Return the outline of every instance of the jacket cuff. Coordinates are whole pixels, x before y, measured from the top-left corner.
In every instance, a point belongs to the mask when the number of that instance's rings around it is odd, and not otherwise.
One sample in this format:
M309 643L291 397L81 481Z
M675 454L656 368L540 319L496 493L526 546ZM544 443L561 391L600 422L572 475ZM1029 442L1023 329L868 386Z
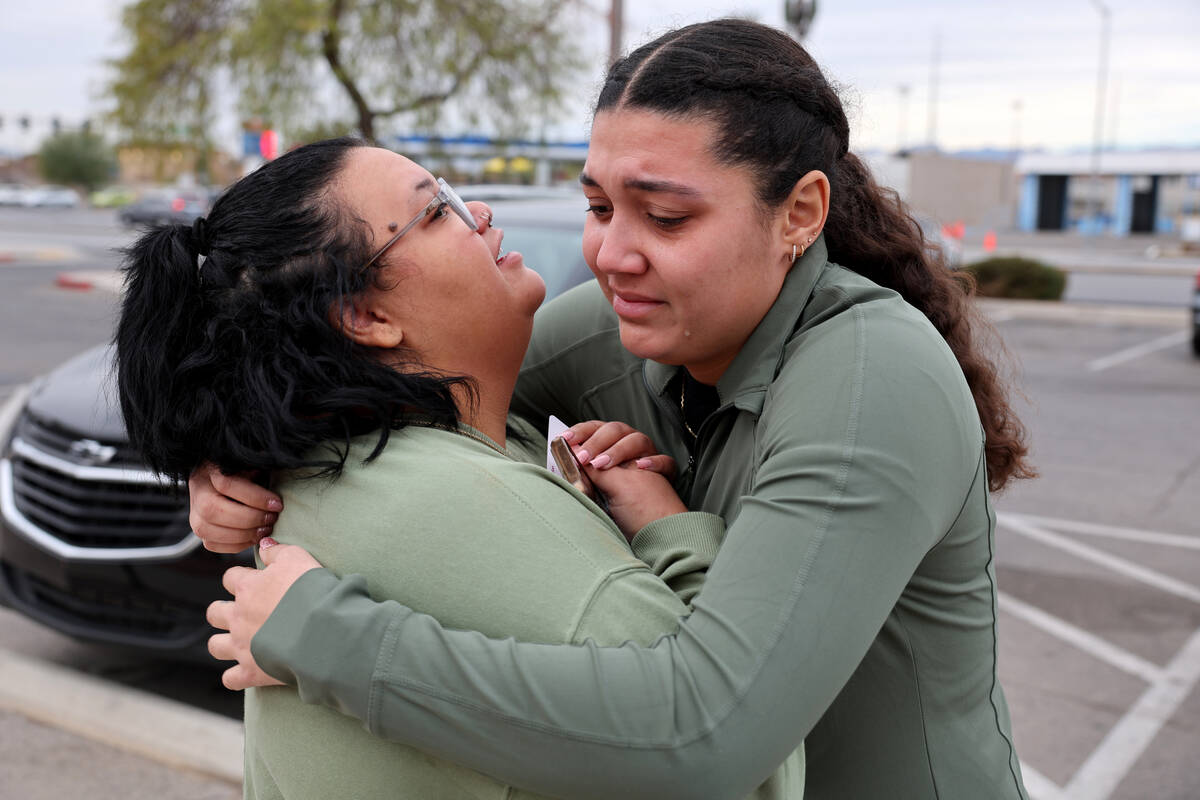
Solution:
M688 552L710 563L719 549L725 534L725 522L721 516L705 512L684 512L657 519L639 530L631 542L634 553L642 560L652 565L669 552Z

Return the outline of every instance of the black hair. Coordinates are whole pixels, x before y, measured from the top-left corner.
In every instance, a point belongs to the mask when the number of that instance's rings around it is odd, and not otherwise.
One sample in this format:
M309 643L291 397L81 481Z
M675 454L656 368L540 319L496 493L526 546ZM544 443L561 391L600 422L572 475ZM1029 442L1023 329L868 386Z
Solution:
M927 316L954 352L970 386L985 433L990 485L999 490L1012 479L1036 475L1026 461L1026 432L1007 400L1007 390L994 364L972 333L987 328L971 302L975 286L968 275L947 270L941 251L926 241L920 227L894 191L878 187L866 165L849 150L849 124L836 91L804 48L784 32L744 19L720 19L672 30L612 64L597 100L595 112L625 108L653 111L672 118L709 120L717 131L710 149L719 162L747 168L756 180L757 199L763 210L775 210L789 195L798 180L812 170L824 171L831 184L830 212L823 232L830 259L896 292Z
M357 344L340 331L341 307L380 280L378 268L361 269L372 253L368 227L348 212L335 187L349 153L366 143L344 137L294 149L238 181L216 200L207 218L190 225L170 224L150 229L125 252L125 288L115 337L117 388L129 438L152 469L178 481L186 478L200 463L212 462L225 472L309 468L313 474L335 476L344 468L351 437L378 431L379 439L368 460L382 452L390 433L416 414L442 425L455 425L459 417L451 389L466 379L436 375L415 365L402 371L384 363L376 349Z

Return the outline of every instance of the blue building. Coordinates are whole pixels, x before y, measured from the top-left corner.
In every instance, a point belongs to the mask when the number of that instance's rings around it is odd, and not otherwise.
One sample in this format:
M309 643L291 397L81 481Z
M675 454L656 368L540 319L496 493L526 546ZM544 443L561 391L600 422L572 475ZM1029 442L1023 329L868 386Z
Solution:
M1139 233L1174 233L1179 231L1185 218L1200 215L1200 150L1180 150L1105 152L1099 156L1098 169L1094 169L1092 153L1051 154L1047 153L1027 153L1018 158L1015 169L1019 182L1017 221L1020 230L1067 230L1123 236Z

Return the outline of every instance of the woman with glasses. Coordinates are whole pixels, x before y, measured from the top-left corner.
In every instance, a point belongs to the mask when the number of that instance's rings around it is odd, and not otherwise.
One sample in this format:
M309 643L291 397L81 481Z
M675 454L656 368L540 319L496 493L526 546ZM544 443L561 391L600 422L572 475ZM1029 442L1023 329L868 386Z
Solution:
M280 539L306 547L373 599L397 601L432 610L450 624L521 641L647 645L673 629L687 607L645 561L688 598L716 548L720 518L687 512L664 477L651 470L621 469L605 482L623 525L642 530L639 561L616 525L586 497L542 467L515 458L524 443L538 446L530 460L545 459L544 441L519 440L505 428L509 402L545 285L516 252L506 254L487 205L463 203L450 187L407 158L348 139L299 147L238 182L194 226L165 225L143 235L126 257L127 284L116 337L119 394L129 435L152 468L178 479L208 461L225 470L269 472L287 507L279 520ZM254 798L508 798L532 796L464 767L372 736L348 716L303 702L294 687L259 688L246 695L245 794ZM796 754L754 793L763 798L799 797L803 780L802 754ZM648 485L629 508L621 484ZM323 658L337 664L344 653L324 647Z
M590 208L582 249L598 281L553 301L540 313L512 409L529 417L551 413L576 424L572 444L598 484L630 457L630 426L685 464L674 483L690 509L721 514L729 528L691 615L651 647L562 646L495 640L409 608L373 603L295 548L270 548L264 573L229 572L236 603L214 605L209 617L232 633L213 637L213 654L240 661L226 681L240 687L271 676L297 685L305 698L353 714L377 735L428 749L522 786L571 797L732 797L749 790L804 741L809 798L1025 798L1004 695L997 680L994 520L989 493L1030 474L1022 428L985 346L967 278L949 271L894 193L879 188L849 146L849 124L835 92L805 49L780 31L742 20L720 20L672 30L613 64L599 95L582 183ZM192 477L193 525L212 550L244 548L269 520L271 495L242 481L220 478L221 498L204 470ZM339 650L339 664L323 662L301 636Z

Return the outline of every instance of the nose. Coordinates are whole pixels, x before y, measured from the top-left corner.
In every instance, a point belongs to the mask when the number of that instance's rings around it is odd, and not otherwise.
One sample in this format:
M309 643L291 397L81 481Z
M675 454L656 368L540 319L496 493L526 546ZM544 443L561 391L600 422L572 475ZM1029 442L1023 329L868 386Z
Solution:
M492 226L493 213L490 207L485 203L481 201L471 201L466 204L476 221L476 231L482 233Z
M637 241L636 233L615 215L608 223L588 224L593 230L585 230L585 236L591 238L591 244L594 249L594 271L610 274L622 273L633 274L644 272L647 265L645 257Z

